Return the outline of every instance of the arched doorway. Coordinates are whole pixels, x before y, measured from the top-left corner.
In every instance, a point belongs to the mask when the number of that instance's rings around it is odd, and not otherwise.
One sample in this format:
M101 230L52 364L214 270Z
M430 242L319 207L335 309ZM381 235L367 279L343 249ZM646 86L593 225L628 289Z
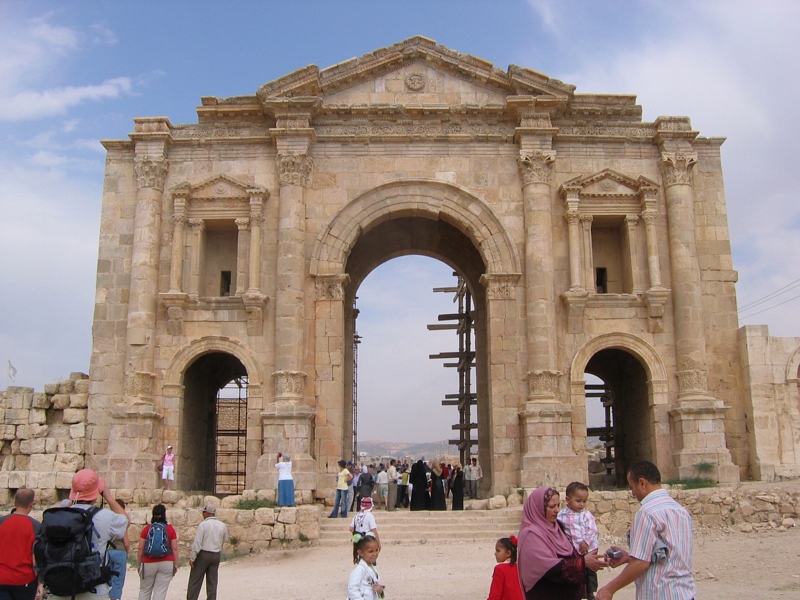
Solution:
M486 333L486 297L484 285L479 282L486 269L481 255L466 235L445 221L418 217L400 217L383 222L361 235L347 258L346 269L349 281L345 288L345 340L352 340L354 320L353 303L362 282L375 268L396 257L408 255L420 255L440 260L465 280L474 300L474 311L476 382L476 400L478 455L484 471L484 486L488 491L492 481L491 468L490 409L487 388ZM354 379L352 344L345 344L345 364L344 423L352 423L353 407L352 403ZM343 428L342 448L352 448L351 429ZM454 410L454 420L459 417ZM454 446L453 453L459 454Z
M608 474L614 476L614 482L617 487L624 487L626 483L626 474L629 467L639 460L653 460L652 419L648 403L647 375L641 364L632 354L620 349L605 349L595 354L588 362L585 372L600 379L601 383L592 385L590 390L598 393L599 398L608 414L607 425L601 428L589 429L588 434L596 433L609 451L607 455L609 460L606 464ZM587 388L587 398L592 395Z
M178 449L177 485L179 489L207 491L219 494L237 493L245 489L246 466L246 429L248 373L241 361L233 355L222 352L210 352L199 357L186 369L183 381L184 390L180 416L180 438Z

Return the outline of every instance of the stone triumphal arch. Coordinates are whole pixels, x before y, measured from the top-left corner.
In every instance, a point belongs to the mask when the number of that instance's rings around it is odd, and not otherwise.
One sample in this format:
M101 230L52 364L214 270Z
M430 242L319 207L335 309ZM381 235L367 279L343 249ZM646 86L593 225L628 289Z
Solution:
M237 474L249 490L276 487L275 453L292 454L300 500L328 496L338 460L348 453L352 385L353 296L371 269L396 256L417 253L444 261L463 277L475 299L480 457L486 471L486 493L587 479L586 373L606 382L617 411L618 468L649 457L670 477L691 476L699 463L710 463L717 480L796 475L800 452L794 428L770 435L779 414L797 422L798 342L772 343L765 328L739 328L720 157L722 139L700 137L686 117L663 117L645 123L634 96L578 94L573 86L520 66L499 69L483 60L416 37L325 69L308 66L262 86L252 96L202 97L196 124L173 125L167 117L136 118L128 140L104 141L107 151L88 406L87 461L107 474L114 488L157 486L153 465L167 442L173 443L184 468L179 485L208 489L220 422L213 419L214 398L233 382L246 391L227 427L244 437Z

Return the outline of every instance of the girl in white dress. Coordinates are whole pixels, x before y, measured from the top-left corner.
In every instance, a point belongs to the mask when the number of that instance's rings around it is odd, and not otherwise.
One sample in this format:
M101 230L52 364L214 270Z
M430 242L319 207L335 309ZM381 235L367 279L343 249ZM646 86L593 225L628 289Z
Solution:
M350 575L347 590L347 600L379 600L384 598L384 586L381 582L376 563L380 550L377 540L370 535L361 536L354 533L354 560L355 566Z

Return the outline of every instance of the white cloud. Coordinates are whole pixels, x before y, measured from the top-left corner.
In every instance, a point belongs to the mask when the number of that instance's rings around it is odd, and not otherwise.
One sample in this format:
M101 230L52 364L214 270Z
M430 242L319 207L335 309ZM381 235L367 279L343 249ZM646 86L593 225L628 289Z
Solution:
M115 33L111 30L103 25L99 24L95 24L90 27L93 33L92 40L93 43L101 45L112 45L116 44L118 40Z
M111 98L116 98L131 91L131 80L125 76L107 80L100 84L75 87L71 86L46 90L42 92L24 91L4 99L6 109L0 115L0 120L14 121L35 119L48 116L63 114L70 108L82 103L87 100L97 100Z

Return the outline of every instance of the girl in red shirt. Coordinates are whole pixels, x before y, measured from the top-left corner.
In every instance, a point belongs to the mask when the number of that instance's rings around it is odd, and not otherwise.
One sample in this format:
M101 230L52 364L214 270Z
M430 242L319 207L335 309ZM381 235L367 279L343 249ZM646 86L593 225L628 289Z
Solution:
M495 556L497 563L494 570L488 600L524 600L516 563L517 557L517 540L515 536L498 539L495 548Z

